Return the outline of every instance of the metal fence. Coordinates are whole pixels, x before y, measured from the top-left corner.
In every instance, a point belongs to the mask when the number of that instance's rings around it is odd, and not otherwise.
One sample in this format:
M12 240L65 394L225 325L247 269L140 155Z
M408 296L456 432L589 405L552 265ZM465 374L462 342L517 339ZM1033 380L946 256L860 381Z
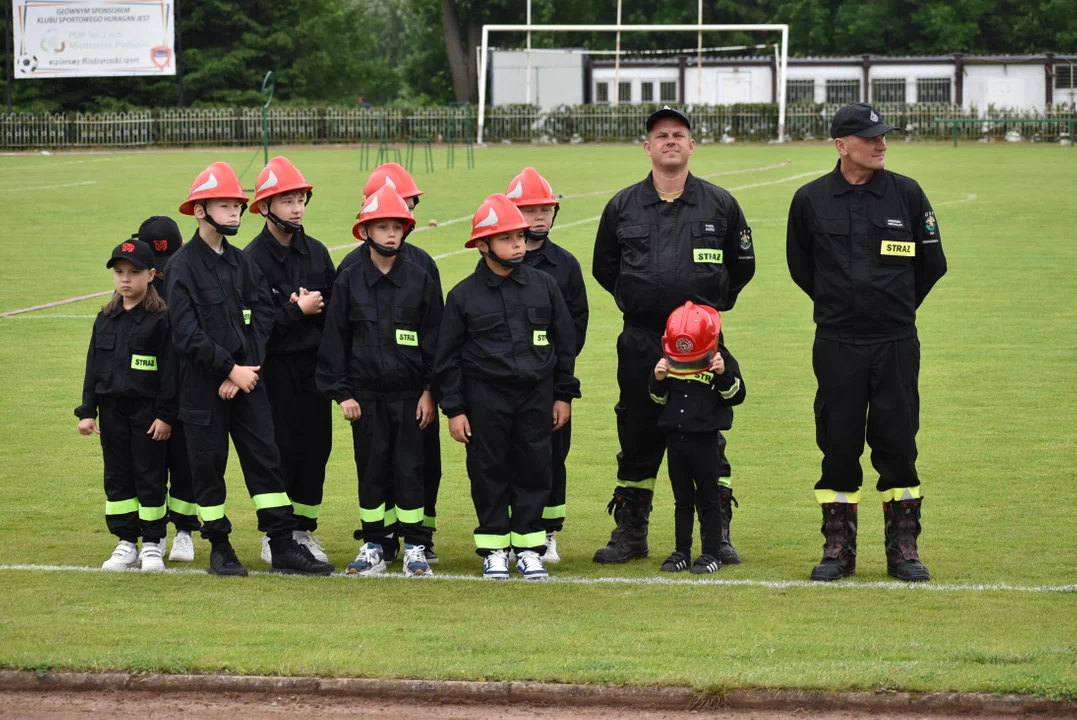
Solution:
M83 148L87 147L252 145L262 143L263 114L259 108L226 108L218 109L165 109L115 113L75 114L24 113L0 116L0 148ZM476 109L460 107L370 108L274 108L267 113L266 124L271 144L403 142L410 138L425 138L434 142L474 140ZM655 105L594 105L562 106L545 112L536 106L513 105L488 108L484 138L491 142L622 142L642 139L645 120ZM887 121L901 129L907 139L949 140L952 136L952 128L935 123L935 119L1008 119L1065 118L1077 116L1074 105L1061 105L1037 112L992 108L966 111L947 103L878 104ZM696 138L701 141L740 140L770 141L778 136L778 107L770 104L688 107ZM838 105L794 104L787 107L786 134L792 141L828 138L831 119ZM1002 138L1019 132L1021 138L1056 142L1065 134L1063 125L1013 124L963 124L959 131L963 139Z

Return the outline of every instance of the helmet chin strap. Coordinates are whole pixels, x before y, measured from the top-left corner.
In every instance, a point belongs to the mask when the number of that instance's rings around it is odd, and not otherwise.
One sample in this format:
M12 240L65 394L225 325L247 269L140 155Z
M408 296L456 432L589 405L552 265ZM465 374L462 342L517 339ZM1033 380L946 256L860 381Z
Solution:
M524 262L524 257L522 256L516 259L505 259L497 255L487 243L488 251L482 254L483 256L491 259L496 263L508 270L514 270L520 267Z
M282 231L291 234L302 233L304 230L302 223L295 223L288 221L282 220L271 211L271 206L272 198L265 200L265 217ZM309 203L310 199L312 195L312 191L308 190L305 204Z
M540 232L533 231L529 228L525 229L524 232L525 238L532 241L543 242L547 240L549 233L552 229L559 211L559 205L555 205L552 218L549 226L546 231Z
M202 205L206 221L219 233L223 236L237 236L240 225L223 225L215 221L208 211L207 203L202 200ZM240 214L242 216L248 206L244 203L242 206Z
M376 252L383 257L392 257L398 255L402 250L407 237L411 234L411 229L404 232L399 245L395 249L378 243L371 238L367 240Z

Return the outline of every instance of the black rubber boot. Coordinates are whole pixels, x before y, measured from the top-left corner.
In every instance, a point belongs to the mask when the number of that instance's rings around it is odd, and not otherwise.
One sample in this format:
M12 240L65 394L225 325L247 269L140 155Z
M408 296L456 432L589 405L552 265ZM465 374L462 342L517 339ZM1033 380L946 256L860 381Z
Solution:
M920 521L922 498L908 500L885 502L883 506L885 525L885 544L888 574L905 582L921 582L930 580L930 574L918 556L917 540L922 530Z
M839 503L825 503L821 505L823 516L823 524L821 530L825 537L823 559L811 572L811 581L833 581L855 574L856 556L856 543L858 508L857 504Z
M612 514L617 524L606 547L599 549L593 557L593 562L601 564L621 564L633 559L648 557L648 546L647 539L653 492L635 488L618 487L607 507L608 513Z
M248 571L238 560L233 548L227 541L223 543L214 544L211 551L208 573L217 576L239 576L244 577L248 575Z
M741 560L738 553L731 543L730 536L730 525L732 517L732 509L734 505L739 506L734 496L731 488L720 485L719 490L720 506L722 518L722 536L719 551L719 558L722 564L740 564Z
M321 575L329 575L336 569L332 564L317 560L307 548L295 544L284 552L274 552L272 558L272 572L280 574Z

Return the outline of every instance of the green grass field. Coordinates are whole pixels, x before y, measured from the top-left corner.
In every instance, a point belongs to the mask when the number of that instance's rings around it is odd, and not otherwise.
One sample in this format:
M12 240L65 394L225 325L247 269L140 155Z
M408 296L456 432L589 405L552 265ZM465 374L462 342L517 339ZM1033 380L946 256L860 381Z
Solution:
M920 468L926 498L921 553L934 578L928 586L902 587L886 578L880 506L867 491L861 509L860 556L856 578L821 587L801 583L821 554L820 515L812 493L820 458L814 443L811 304L788 278L784 257L785 214L795 188L834 166L832 147L700 146L691 169L734 191L754 229L758 274L723 321L749 390L728 441L739 501L731 532L745 564L721 569L717 583L649 584L672 547L672 498L661 480L652 517L651 559L612 569L590 563L613 524L604 511L615 480L615 338L621 322L611 298L592 282L589 341L577 366L585 397L575 404L567 519L553 576L580 582L486 584L455 579L425 581L256 577L232 582L195 573L151 576L13 569L24 564L98 567L115 545L104 522L100 447L75 430L84 359L97 299L0 320L0 566L0 667L669 684L716 690L751 687L1022 692L1077 700L1077 364L1077 251L1073 228L1077 153L1054 147L893 145L887 167L917 178L934 204L950 269L920 310L922 348ZM107 254L149 214L173 214L198 171L219 158L243 169L251 151L0 157L0 191L10 212L0 239L0 313L110 288ZM420 226L435 218L442 226L411 237L439 259L446 290L474 267L475 254L462 252L469 217L485 195L503 190L520 167L534 165L567 196L616 189L644 177L650 165L640 146L479 148L477 169L445 171L440 150L437 172L415 176L425 194L417 211ZM364 179L356 150L304 149L287 153L316 188L306 228L330 247L348 245ZM443 421L445 474L439 503L438 574L478 578L481 569L470 539L474 521L461 447L450 441ZM319 536L340 568L358 551L351 534L358 518L350 435L338 413ZM554 236L589 269L594 230L609 193L564 199ZM254 516L234 456L229 473L234 546L250 568L263 570ZM261 226L248 217L240 238L251 239ZM209 547L199 540L196 568L205 568ZM260 159L243 179L251 187ZM867 490L875 478L865 458Z

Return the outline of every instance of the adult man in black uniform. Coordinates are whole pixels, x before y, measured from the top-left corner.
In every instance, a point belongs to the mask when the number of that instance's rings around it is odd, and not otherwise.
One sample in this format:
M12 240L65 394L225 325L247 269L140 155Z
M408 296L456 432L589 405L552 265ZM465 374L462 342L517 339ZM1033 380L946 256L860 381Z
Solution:
M871 462L880 476L876 487L883 499L888 574L906 581L927 581L930 575L919 559L917 546L922 498L915 463L919 413L918 378L920 351L914 322L917 309L946 269L937 221L925 194L914 180L885 170L886 133L893 130L869 104L844 106L833 118L831 132L840 157L835 170L797 190L788 217L787 258L792 278L813 301L817 329L812 361L818 382L815 409L818 444L823 453L822 476L814 488L823 511L824 555L810 576L817 581L835 580L855 573L857 513L862 477L860 462L865 436L872 449Z
M592 273L601 286L613 295L624 316L624 329L617 341L619 399L615 409L620 446L617 488L609 507L617 523L608 545L595 553L595 563L621 563L648 555L647 532L654 486L665 449L665 439L657 424L661 409L649 398L648 385L655 359L662 356L661 338L669 312L689 300L727 312L754 274L755 262L751 231L736 200L726 191L688 173L688 161L695 147L688 118L667 105L648 117L646 151L651 158L652 172L644 180L617 193L605 207L596 237ZM721 542L722 563L734 564L740 561L727 536ZM724 484L720 490L723 513L731 516L732 490Z

